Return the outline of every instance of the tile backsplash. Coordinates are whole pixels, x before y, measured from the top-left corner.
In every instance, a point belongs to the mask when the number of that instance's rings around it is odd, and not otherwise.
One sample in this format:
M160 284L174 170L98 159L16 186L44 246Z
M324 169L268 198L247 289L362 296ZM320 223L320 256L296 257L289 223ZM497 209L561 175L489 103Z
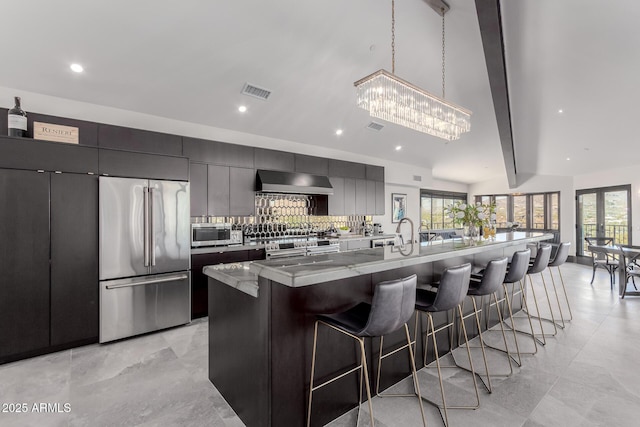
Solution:
M255 211L257 215L251 216L217 217L191 217L192 222L229 223L243 227L243 229L252 231L262 237L281 237L301 235L306 235L311 233L324 232L341 227L348 227L356 234L364 234L364 227L372 225L372 216L365 215L329 216L312 215L313 209L313 200L305 195L265 193L256 193L255 199L256 205Z

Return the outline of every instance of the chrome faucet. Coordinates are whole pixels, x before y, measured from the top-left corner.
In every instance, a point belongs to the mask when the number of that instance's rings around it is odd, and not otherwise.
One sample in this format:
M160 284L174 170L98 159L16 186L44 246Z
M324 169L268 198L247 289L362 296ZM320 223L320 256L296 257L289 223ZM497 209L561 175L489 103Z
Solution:
M410 242L413 243L414 233L414 225L413 221L409 218L407 217L403 217L399 222L395 231L396 234L398 234L401 240L401 246L404 246L404 242L400 233L403 222L409 222L411 229Z

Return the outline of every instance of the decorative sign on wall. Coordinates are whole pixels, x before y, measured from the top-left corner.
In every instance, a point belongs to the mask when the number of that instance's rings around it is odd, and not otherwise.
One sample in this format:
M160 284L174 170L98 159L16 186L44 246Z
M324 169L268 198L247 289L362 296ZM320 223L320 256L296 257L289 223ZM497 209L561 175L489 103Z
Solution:
M79 143L79 129L75 127L51 124L39 122L33 122L33 135L34 139L77 144Z

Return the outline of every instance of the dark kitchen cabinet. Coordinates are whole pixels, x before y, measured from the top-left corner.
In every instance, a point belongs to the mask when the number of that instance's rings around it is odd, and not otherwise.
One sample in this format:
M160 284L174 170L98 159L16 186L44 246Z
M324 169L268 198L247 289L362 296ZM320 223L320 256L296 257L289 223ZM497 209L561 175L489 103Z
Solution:
M190 184L190 216L194 217L199 216L207 216L208 200L208 188L207 190L208 176L207 165L200 163L190 163L190 176L189 180Z
M254 159L255 169L261 169L293 172L295 168L295 159L293 153L259 148L255 148Z
M384 181L384 167L371 165L366 165L366 179L376 181Z
M295 154L295 172L307 173L310 174L326 176L329 174L329 159L320 157L297 154Z
M253 147L194 138L183 137L183 150L182 155L189 158L193 162L200 162L212 164L250 168L254 168L254 149Z
M2 199L0 206L0 240L3 248L0 252L0 340L0 363L11 360L10 356L35 351L49 347L49 174L32 171L0 169L0 192Z
M262 248L259 249L216 252L201 254L195 254L191 256L192 319L203 317L208 315L208 286L207 277L202 271L204 266L265 259L265 250Z
M331 159L329 161L329 176L335 176L349 178L366 179L366 165L364 164L339 160Z
M236 168L232 166L229 170L229 193L230 210L229 215L234 216L247 216L255 214L255 188L256 174L254 169Z
M367 214L367 181L363 179L356 179L355 182L356 186L355 195L355 213L358 215L363 215Z
M182 156L182 137L177 135L168 134L138 129L117 126L104 124L98 124L98 144L100 148L108 148L122 150L127 150L148 153Z
M344 178L344 215L356 215L356 179L350 178Z
M329 179L331 184L333 188L333 195L328 195L328 215L341 216L345 215L345 179L341 177L330 177Z
M75 345L98 341L98 176L84 174L58 173L0 169L0 194L4 195L0 210L0 239L6 249L0 257L0 317L0 363Z
M375 181L375 210L374 215L385 215L385 203L386 199L385 192L385 185L384 181Z
M376 181L366 180L366 215L372 215L376 214Z
M50 205L51 213L50 224L51 238L50 316L51 346L91 341L97 341L99 332L98 253L98 176L63 173L50 175Z
M173 180L188 181L189 177L189 162L188 158L117 150L99 149L99 173L102 175L124 177Z
M208 206L208 215L213 216L230 216L230 169L236 169L225 166L208 165L208 190L207 194Z
M0 168L22 169L31 170L59 171L83 173L98 173L98 152L96 148L70 144L0 136Z

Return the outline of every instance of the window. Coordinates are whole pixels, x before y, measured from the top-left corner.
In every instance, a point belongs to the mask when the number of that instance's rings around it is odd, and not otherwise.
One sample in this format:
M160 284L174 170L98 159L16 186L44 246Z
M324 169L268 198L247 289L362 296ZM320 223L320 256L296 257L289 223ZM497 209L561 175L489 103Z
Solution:
M521 228L528 228L527 219L527 196L520 195L516 196L512 196L513 211L512 220L511 222L519 224Z
M467 193L461 193L446 192L435 190L421 190L421 227L431 229L441 229L454 228L453 220L444 214L445 207L458 202L467 202Z
M518 223L520 229L541 230L559 230L559 192L554 192L550 193L515 194L507 195L488 195L476 196L476 202L480 202L484 204L491 203L495 203L496 207L496 222L498 227L502 228L506 227L508 222L514 223Z

